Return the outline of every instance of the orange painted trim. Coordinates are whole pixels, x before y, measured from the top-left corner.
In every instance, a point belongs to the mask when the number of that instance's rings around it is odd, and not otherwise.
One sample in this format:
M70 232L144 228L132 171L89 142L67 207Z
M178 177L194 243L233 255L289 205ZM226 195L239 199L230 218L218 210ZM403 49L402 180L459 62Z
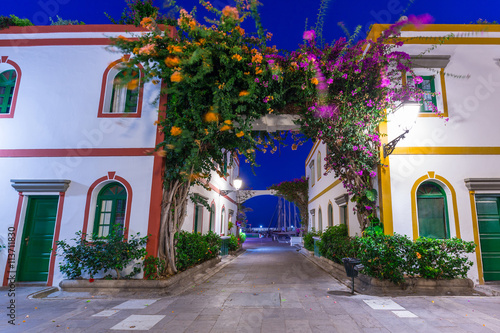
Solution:
M146 251L149 256L158 256L161 218L161 208L163 196L163 176L164 158L155 154L154 156L152 177L149 215L148 226L148 233L149 237L146 246ZM166 112L166 105L168 97L166 94L161 94L159 104L158 120L164 117ZM164 141L164 134L157 124L156 135L155 145L157 145ZM161 86L161 91L167 88L166 83L162 81Z
M14 222L14 227L13 225L16 235L16 239L17 241L18 230L21 213L24 196L21 191L20 193L19 191L18 206L17 204L16 214ZM10 270L8 264L9 266L9 262L10 261L6 260L6 264L4 274L3 282L2 286L8 286L9 282L9 274ZM8 252L8 247L7 250Z
M81 149L71 149L64 148L60 149L0 149L0 157L12 157L10 158L19 157L72 157L76 156L87 157L100 157L123 156L147 156L148 152L155 149L153 148L103 148Z
M58 211L57 213L55 229L53 239L52 252L51 254L48 275L47 286L52 286L53 282L54 270L56 258L56 252L57 246L56 244L59 239L61 224L63 210L65 194L64 192L60 192L59 195Z
M311 149L311 150L306 159L305 164L305 165L306 170L308 166L310 161L312 158L321 141L322 140L317 140Z
M144 88L143 84L144 78L144 69L142 65L138 64L140 74L139 93L137 104L137 111L134 113L107 113L103 111L104 106L105 96L107 87L109 89L107 82L108 82L107 78L110 70L118 64L124 62L121 58L110 63L104 71L101 85L101 89L99 105L98 110L98 118L140 118L142 112L143 92ZM123 56L128 60L130 57L130 55Z
M16 81L13 94L10 108L10 112L7 114L0 114L0 118L13 118L17 102L17 99L21 80L22 72L19 65L13 61L8 59L8 56L2 56L0 59L0 63L6 63L12 66L13 66L16 71Z

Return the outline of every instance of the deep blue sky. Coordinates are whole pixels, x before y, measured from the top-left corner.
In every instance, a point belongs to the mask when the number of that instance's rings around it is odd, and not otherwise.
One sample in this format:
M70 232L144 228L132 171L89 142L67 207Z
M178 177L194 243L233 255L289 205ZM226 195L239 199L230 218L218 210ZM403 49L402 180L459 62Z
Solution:
M500 0L459 1L455 0L366 0L348 1L332 0L326 12L324 28L324 37L327 42L345 35L336 23L343 22L351 33L358 24L362 26L362 38L372 23L395 23L406 8L405 15L430 13L438 24L461 24L474 22L479 18L491 21L500 21ZM125 6L125 0L18 0L12 1L2 0L0 7L0 15L14 14L22 18L28 18L36 25L49 25L48 16L56 20L56 15L66 19L83 21L87 24L105 24L110 23L104 14L106 12L118 20ZM275 35L270 43L282 49L295 50L301 41L307 17L309 26L315 25L320 0L260 0L263 4L260 9L263 26ZM245 186L255 189L264 189L275 183L299 177L304 174L304 161L312 145L311 143L292 152L289 147L282 149L281 155L261 154L257 155L257 162L263 166L255 169L257 176L253 176L242 160L241 175L245 182ZM253 208L255 212L249 213L249 222L254 226L267 225L274 211L277 198L266 196L249 200L246 204ZM206 14L197 0L178 0L177 4L184 7L189 11L197 4L200 13L198 20ZM235 2L226 0L215 0L211 2L218 10ZM163 1L154 0L157 6L162 7ZM251 27L244 27L249 31Z

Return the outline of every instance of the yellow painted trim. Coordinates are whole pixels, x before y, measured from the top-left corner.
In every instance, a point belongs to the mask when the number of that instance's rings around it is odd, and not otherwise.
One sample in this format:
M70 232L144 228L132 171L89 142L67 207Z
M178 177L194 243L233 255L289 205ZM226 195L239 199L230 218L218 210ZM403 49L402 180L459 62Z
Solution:
M320 142L322 141L318 140L313 146L311 150L306 159L305 166L307 169L307 165L308 167L310 161L314 155L314 153L318 147Z
M334 182L319 193L310 200L309 200L308 204L310 204L315 200L322 196L323 195L331 189L335 187L341 183L341 181L342 180L338 179L335 181Z
M500 155L500 147L396 147L392 155Z
M318 182L321 178L322 176L323 166L322 168L321 157L321 153L319 150L316 155L317 166L316 167L317 170L315 171L319 174L316 175Z
M382 122L379 126L379 131L381 140L380 153L381 162L382 166L379 167L379 192L380 218L383 224L384 228L384 233L391 236L394 232L393 222L392 205L391 183L390 174L390 167L389 156L385 158L383 156L383 144L388 143L387 130L387 122Z
M456 236L457 238L461 238L460 225L459 220L458 207L457 203L456 192L450 182L442 176L436 175L435 178L436 179L444 183L449 189L451 193L452 197L453 210L455 222Z
M480 245L480 241L478 227L478 221L476 208L475 201L475 191L469 191L471 209L472 219L472 225L473 229L474 241L476 245L476 260L478 271L479 284L484 284L484 276L482 264L482 258Z
M417 191L418 187L426 180L430 179L434 179L438 180L448 187L451 193L454 218L455 222L456 236L457 238L461 238L460 225L459 220L458 207L457 203L456 192L451 184L448 180L441 176L435 174L435 172L429 171L428 174L418 178L412 187L411 192L411 198L412 220L413 239L415 240L419 237L418 226L417 207L416 203Z
M413 233L412 237L414 241L415 240L418 239L419 235L418 228L417 207L416 202L416 194L418 186L424 181L430 178L429 177L428 175L425 175L421 177L417 179L417 180L412 187L411 192L411 199L412 221L412 227Z
M476 37L454 37L443 40L444 36L439 37L404 37L396 38L388 40L388 44L394 44L397 42L404 42L405 45L412 44L423 44L421 45L429 44L452 45L496 45L500 44L500 38Z

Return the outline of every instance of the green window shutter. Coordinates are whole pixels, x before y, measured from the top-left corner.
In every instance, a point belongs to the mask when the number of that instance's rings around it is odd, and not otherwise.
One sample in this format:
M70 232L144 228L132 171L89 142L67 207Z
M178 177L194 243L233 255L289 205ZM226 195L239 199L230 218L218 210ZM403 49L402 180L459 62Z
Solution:
M8 70L0 73L0 114L8 114L10 111L17 75L15 70Z
M116 183L112 183L105 186L99 193L97 199L96 215L95 216L93 233L100 237L106 237L114 226L124 227L125 215L127 196L125 188L120 184Z
M320 208L318 211L318 231L322 231L323 230L322 221L322 211Z
M209 231L214 231L213 229L215 225L215 205L212 204L211 207L210 212L209 227Z
M333 226L333 208L332 204L329 204L328 207L328 226Z
M343 205L345 206L340 206L340 223L346 225L347 225L347 205Z
M423 90L424 94L422 98L422 103L420 112L434 112L432 105L437 106L436 92L435 85L435 77L431 75L432 76L421 76L423 82L417 85L417 87ZM408 76L408 80L413 80L413 76Z
M425 182L419 186L417 193L417 208L419 231L419 236L440 239L445 239L450 238L446 195L443 189L437 184L430 182Z
M113 88L111 98L110 109L110 113L137 113L137 108L139 91L139 87L132 90L123 85L124 80L131 75L133 79L139 79L139 71L132 69L133 72L129 73L130 69L126 69L119 72L115 77L113 81Z

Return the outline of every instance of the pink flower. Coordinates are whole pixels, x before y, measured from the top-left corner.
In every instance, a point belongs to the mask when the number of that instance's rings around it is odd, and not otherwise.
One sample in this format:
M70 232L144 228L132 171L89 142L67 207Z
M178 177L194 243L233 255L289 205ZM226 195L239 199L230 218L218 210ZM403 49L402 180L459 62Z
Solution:
M415 84L419 84L423 82L423 81L422 77L418 76L417 75L414 79Z
M375 171L371 171L370 173L370 177L375 177L376 176L376 172Z
M380 87L388 87L390 84L390 80L387 78L382 78Z
M312 40L316 38L316 35L314 30L309 30L304 32L303 37L304 40L308 40L308 41Z
M153 44L149 44L140 48L138 52L140 54L149 55L153 53L155 45Z
M372 210L372 207L370 206L365 206L365 209L368 210Z
M423 14L418 16L412 15L411 14L408 18L408 22L414 25L418 29L423 27L423 25L432 23L434 21L433 17L429 14Z
M357 146L353 146L353 150L355 151L359 149L358 148Z
M333 79L331 78L330 78L326 81L328 85L329 84L332 84L333 83Z

